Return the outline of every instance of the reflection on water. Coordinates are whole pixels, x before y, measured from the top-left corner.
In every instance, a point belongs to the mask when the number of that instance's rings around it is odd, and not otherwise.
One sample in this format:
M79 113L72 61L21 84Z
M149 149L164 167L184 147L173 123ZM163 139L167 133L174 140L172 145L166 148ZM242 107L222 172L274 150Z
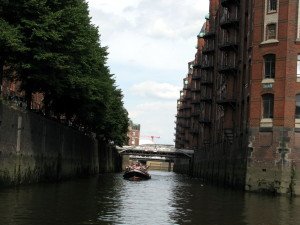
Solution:
M137 182L132 182L122 179L122 174L115 174L101 175L97 178L85 179L57 184L46 184L23 187L16 189L0 189L0 225L61 225L114 224L143 224L147 225L162 224L233 225L300 225L300 198L291 200L281 197L264 196L233 191L213 187L202 184L199 180L167 172L151 171L152 179L147 181Z

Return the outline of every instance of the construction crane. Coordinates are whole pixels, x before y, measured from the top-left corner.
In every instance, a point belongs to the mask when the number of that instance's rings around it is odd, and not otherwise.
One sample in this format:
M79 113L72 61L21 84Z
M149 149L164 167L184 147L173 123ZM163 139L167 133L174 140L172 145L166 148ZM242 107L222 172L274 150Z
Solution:
M151 138L151 139L154 144L154 138L160 138L160 136L149 136L145 135L147 136L140 136L146 138Z

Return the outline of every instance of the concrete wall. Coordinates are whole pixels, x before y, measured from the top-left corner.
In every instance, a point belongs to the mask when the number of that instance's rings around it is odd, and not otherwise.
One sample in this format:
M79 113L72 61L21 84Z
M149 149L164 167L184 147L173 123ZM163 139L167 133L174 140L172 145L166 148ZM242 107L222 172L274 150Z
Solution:
M239 137L233 144L227 143L221 143L201 150L195 151L193 162L192 171L191 171L193 176L201 178L206 181L212 183L219 185L226 186L230 186L234 188L244 189L246 172L247 154L247 148L245 147L245 143L243 143L243 137Z
M114 146L107 145L104 143L99 142L99 148L98 146L99 152L98 151L99 168L99 172L102 173L107 173L118 172L122 171L122 158L119 154L116 148L112 147Z
M249 142L245 141L246 136L239 138L231 144L225 143L205 148L206 149L196 150L192 162L192 167L189 167L188 161L183 159L176 160L174 166L174 171L180 173L191 174L192 176L201 178L207 182L223 186L229 186L243 190L254 192L264 192L276 194L293 195L300 196L300 187L299 174L300 174L299 151L300 147L296 147L298 141L300 146L300 142L296 135L295 131L291 129L279 127L274 127L271 132L260 132L258 128L249 130Z
M99 145L96 139L92 136L86 135L72 128L64 126L54 121L49 120L39 115L8 106L0 103L0 186L34 183L42 181L54 181L66 179L73 177L85 176L99 173L99 159L101 163L101 172L108 172L114 170L114 164L116 162L111 159L115 157L115 151Z
M293 195L300 195L300 189L299 174L300 170L299 155L299 149L297 146L297 142L299 142L297 135L293 129L281 127L274 127L267 132L265 130L264 132L260 131L259 128L251 130L250 143L251 151L249 151L246 185L246 190L250 191L269 192Z
M179 159L175 159L173 166L173 171L177 173L186 174L190 174L191 176L192 172L192 161L191 161L188 159L183 158L181 159L177 158Z

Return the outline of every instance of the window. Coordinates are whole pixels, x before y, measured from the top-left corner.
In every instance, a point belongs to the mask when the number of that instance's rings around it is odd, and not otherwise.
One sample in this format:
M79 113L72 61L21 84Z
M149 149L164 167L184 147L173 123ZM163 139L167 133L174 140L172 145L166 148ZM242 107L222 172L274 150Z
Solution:
M266 28L266 40L272 39L276 39L276 24L274 23L270 24L268 24Z
M297 42L300 38L300 5L298 2L298 8L297 23Z
M264 56L264 77L267 78L274 78L275 76L275 64L276 58L274 54L269 54Z
M300 94L298 94L296 95L295 108L295 117L296 119L300 119Z
M262 96L263 104L263 118L273 118L274 104L274 96L271 94L266 94Z
M276 12L277 10L277 0L268 0L268 12Z
M297 59L297 78L300 78L300 54L298 54Z

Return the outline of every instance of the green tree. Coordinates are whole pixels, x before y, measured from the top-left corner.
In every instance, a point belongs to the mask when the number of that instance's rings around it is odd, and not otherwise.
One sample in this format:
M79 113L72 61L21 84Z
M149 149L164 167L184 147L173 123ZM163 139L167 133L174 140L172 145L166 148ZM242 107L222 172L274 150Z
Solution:
M22 42L23 38L22 34L19 29L21 28L17 22L16 24L16 17L18 17L19 5L17 3L12 6L11 1L6 0L2 0L0 4L0 44L0 82L1 86L4 74L3 66L6 66L6 72L9 76L15 70L16 60L16 56L25 51L26 49ZM0 91L1 94L1 88Z
M0 15L0 30L5 31L0 38L0 50L3 49L0 59L4 65L12 65L17 75L16 79L21 81L21 90L25 91L29 109L33 93L44 93L44 113L48 116L54 116L59 119L63 118L76 126L86 130L96 132L107 140L121 145L125 142L128 124L128 116L123 104L121 91L116 88L114 80L107 65L107 48L101 46L98 28L93 25L89 16L88 5L84 0L5 0L0 4L0 8L5 14Z

